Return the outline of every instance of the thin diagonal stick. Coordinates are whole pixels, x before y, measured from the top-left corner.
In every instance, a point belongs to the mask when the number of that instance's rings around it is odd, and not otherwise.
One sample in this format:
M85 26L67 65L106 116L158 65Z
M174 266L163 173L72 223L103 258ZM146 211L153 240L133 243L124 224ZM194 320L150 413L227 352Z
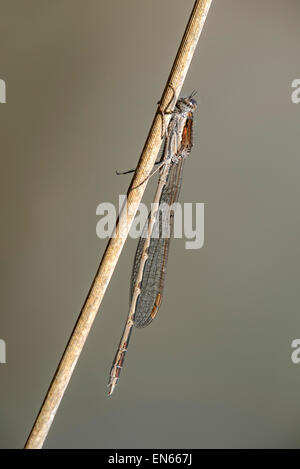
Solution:
M187 26L160 102L160 107L157 111L139 161L138 166L132 181L128 193L127 204L121 213L115 229L114 236L110 239L87 297L68 343L31 432L25 445L25 449L40 449L43 445L70 379L86 340L108 285L116 265L146 186L148 176L151 172L158 154L162 141L161 129L162 121L161 110L165 110L173 94L175 94L174 104L176 103L207 16L212 0L196 0ZM170 115L164 115L165 125L169 123ZM135 190L130 190L130 188L138 186ZM140 185L145 180L144 184Z

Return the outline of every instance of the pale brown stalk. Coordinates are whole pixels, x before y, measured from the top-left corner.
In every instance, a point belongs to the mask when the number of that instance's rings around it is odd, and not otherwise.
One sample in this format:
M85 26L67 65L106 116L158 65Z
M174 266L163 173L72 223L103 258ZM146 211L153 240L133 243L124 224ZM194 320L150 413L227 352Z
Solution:
M66 348L25 446L26 449L40 449L43 445L79 357L84 345L118 260L147 183L147 178L152 169L158 154L162 141L162 119L161 110L164 111L170 102L176 103L210 7L213 0L196 0L175 60L160 102L160 108L156 113L140 158L137 169L132 180L130 187L136 187L136 189L128 191L127 206L122 211L115 229L115 236L110 239L87 297ZM169 123L170 115L165 114L165 126ZM166 30L170 27L166 23ZM171 99L175 92L175 99Z

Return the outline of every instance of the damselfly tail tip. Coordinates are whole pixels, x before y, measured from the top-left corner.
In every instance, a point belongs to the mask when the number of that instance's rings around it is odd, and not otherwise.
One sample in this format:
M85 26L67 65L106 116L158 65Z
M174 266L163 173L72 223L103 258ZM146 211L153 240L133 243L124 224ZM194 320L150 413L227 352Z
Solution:
M116 382L112 381L110 381L108 385L108 397L110 397L114 391L114 390L116 386Z

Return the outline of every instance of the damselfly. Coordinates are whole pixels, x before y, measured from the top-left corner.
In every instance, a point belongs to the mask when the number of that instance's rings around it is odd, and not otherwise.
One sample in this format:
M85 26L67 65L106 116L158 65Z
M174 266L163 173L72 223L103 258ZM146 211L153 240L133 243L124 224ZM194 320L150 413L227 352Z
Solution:
M187 98L178 99L166 132L164 146L161 160L159 164L159 181L148 219L137 247L132 273L130 295L130 307L125 327L110 373L109 388L109 395L111 395L119 379L133 326L141 328L150 324L157 314L161 302L166 270L170 239L173 235L174 225L174 213L169 212L169 216L164 216L164 212L176 202L177 202L181 186L184 162L189 155L192 147L192 137L193 115L197 105L193 97L194 93Z

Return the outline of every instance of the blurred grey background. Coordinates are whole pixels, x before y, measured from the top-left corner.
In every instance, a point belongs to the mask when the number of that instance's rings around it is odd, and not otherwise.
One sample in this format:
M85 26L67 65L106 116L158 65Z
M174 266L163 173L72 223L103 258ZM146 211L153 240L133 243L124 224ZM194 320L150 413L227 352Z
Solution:
M184 240L172 241L164 299L157 319L145 330L134 330L121 380L112 398L107 398L107 378L128 310L129 280L136 242L128 239L96 320L47 439L45 448L300 448L300 365L291 364L291 340L300 337L299 292L300 257L299 178L300 169L299 148L300 105L291 104L291 82L299 77L300 0L214 0L184 87L183 96L196 89L199 105L196 116L193 154L186 163L181 202L205 202L205 246L196 252L184 249ZM107 242L96 237L96 206L102 202L118 203L118 194L125 194L131 177L117 177L114 170L135 167L193 4L193 0L133 0L108 2L101 0L0 0L0 78L7 82L7 104L0 104L1 177L1 303L0 336L7 343L7 364L0 366L0 447L17 449L24 445L87 293ZM156 180L150 180L144 201L151 201Z

